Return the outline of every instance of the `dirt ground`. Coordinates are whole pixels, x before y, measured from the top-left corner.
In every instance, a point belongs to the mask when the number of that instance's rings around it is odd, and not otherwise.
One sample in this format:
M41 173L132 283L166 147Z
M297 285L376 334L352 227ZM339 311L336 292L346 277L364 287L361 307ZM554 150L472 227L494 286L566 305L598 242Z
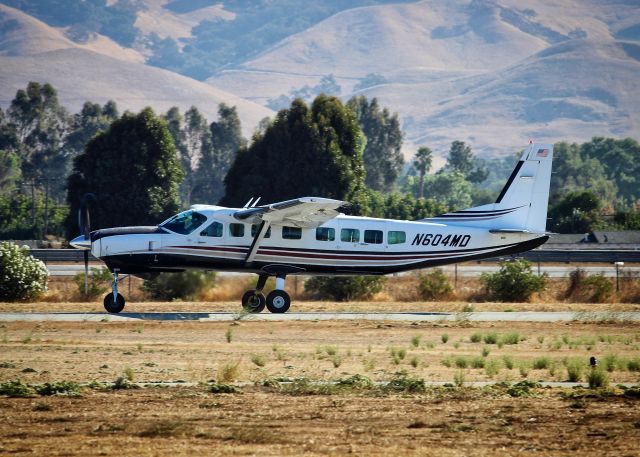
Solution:
M371 455L498 456L525 455L548 456L574 455L589 456L637 456L640 451L640 414L637 401L616 397L569 399L557 393L535 398L490 398L470 389L460 389L451 394L434 394L373 396L363 395L312 395L294 396L257 389L235 394L212 394L196 388L89 391L79 398L55 397L0 399L0 453L7 455L77 456L84 455L119 456L266 455Z
M586 379L588 356L597 356L611 384L640 382L640 334L635 323L596 324L580 322L558 323L416 323L340 321L238 322L161 321L133 323L111 322L105 314L104 322L0 322L0 382L16 379L34 385L52 381L111 382L126 375L141 383L160 381L203 383L217 380L243 386L238 394L212 394L204 386L160 388L148 387L134 390L84 389L81 397L38 396L31 398L0 398L0 455L334 455L498 455L640 455L640 412L638 400L593 392L577 399L573 389L539 389L533 397L514 397L477 388L428 389L423 393L388 394L357 392L291 395L274 388L260 387L265 380L305 378L314 381L334 381L358 374L383 383L401 375L432 381L566 381L568 360L583 364L581 379Z

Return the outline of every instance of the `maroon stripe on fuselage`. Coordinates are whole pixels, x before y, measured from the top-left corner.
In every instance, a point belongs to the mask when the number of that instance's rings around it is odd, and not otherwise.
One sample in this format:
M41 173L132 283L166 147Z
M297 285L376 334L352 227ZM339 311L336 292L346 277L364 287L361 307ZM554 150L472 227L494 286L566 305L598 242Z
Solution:
M258 250L257 255L269 255L281 257L294 257L304 259L320 259L343 260L416 260L434 258L439 258L454 255L471 255L493 249L508 248L519 243L506 245L489 247L475 249L463 250L442 251L431 253L404 254L395 256L388 253L381 253L377 255L373 253L367 255L357 254L339 254L304 252L279 251L266 248ZM173 248L231 252L244 253L249 249L247 248L213 247L215 246L169 246Z

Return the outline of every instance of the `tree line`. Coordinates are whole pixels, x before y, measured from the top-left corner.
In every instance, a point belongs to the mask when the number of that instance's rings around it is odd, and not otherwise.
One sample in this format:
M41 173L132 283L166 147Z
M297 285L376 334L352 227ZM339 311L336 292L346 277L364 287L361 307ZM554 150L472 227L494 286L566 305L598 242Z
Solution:
M406 164L401 153L403 138L398 115L361 95L343 103L339 98L322 94L308 103L298 97L271 119L264 119L256 129L250 141L242 137L240 121L235 107L219 104L217 120L210 122L194 106L182 114L177 107L158 115L151 108L120 114L114 101L102 105L86 102L79 113L71 115L59 102L54 87L31 82L25 90L19 90L5 113L0 108L0 238L26 239L78 234L77 210L85 201L91 206L91 229L111 226L156 224L182 208L198 203L240 206L259 195L265 203L312 194L349 201L348 213L402 219L420 219L453 210L494 201L520 154L489 162L474 155L470 146L462 141L452 142L445 166L432 174L433 151L426 146L419 147L413 159ZM557 143L550 210L551 230L581 232L603 227L640 228L638 212L639 170L633 158L640 156L640 145L633 139L596 138L582 145Z

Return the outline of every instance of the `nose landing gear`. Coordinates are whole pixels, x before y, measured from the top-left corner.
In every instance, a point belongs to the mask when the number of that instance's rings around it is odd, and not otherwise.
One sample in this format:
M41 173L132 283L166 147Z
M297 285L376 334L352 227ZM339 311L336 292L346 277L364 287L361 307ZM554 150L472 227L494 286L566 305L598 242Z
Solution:
M112 293L110 293L105 296L103 304L107 312L112 313L118 313L122 311L125 305L125 300L122 295L118 293L118 282L123 279L124 279L129 275L119 278L119 269L114 269L113 272Z
M291 301L289 294L284 290L285 276L276 276L276 289L270 292L266 298L262 292L268 277L267 275L260 275L255 289L251 289L245 292L242 298L242 305L245 311L252 313L260 313L265 307L272 313L286 313L290 307Z

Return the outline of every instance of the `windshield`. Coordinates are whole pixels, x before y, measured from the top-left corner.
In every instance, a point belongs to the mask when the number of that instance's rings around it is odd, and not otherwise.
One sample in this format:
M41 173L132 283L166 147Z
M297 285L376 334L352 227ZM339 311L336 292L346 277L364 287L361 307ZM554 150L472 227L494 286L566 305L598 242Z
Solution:
M175 233L186 235L192 232L207 220L206 216L192 210L190 210L178 214L161 224L161 226Z

